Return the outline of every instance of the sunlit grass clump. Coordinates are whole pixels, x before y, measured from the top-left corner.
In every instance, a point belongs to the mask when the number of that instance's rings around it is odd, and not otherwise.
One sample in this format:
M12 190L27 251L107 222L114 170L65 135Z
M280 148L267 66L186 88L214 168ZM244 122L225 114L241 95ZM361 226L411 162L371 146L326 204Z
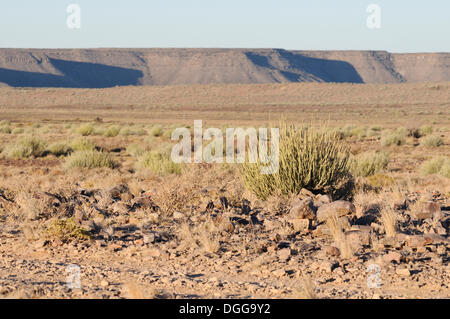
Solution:
M161 175L174 174L181 174L181 165L173 162L169 154L155 151L150 151L144 153L138 157L137 164L137 168L140 169L149 170L154 173Z
M242 164L240 170L245 186L260 198L265 199L276 192L286 195L299 193L302 188L327 193L331 193L343 187L349 179L349 150L339 139L338 133L324 128L304 127L297 128L282 123L280 128L279 151L279 171L273 174L262 174L260 169L264 166L263 162Z
M118 164L113 158L110 154L94 150L86 150L84 151L77 151L73 153L68 157L66 158L65 165L66 168L85 168L89 169L94 168L110 168L112 169L118 167Z
M389 131L383 134L381 140L381 145L385 147L394 146L400 146L405 144L406 142L406 138L409 134L407 129L403 128L398 128L397 130L393 131Z
M377 173L387 168L389 161L389 155L385 152L367 152L358 155L352 158L351 163L351 173L356 176L361 176L366 177Z
M131 144L127 146L126 151L127 154L133 156L137 157L143 155L145 152L145 148L138 144Z
M437 147L443 145L443 140L440 136L436 135L430 135L423 137L421 141L421 145L425 147Z
M114 137L118 136L121 130L121 127L117 125L113 125L113 126L108 127L103 134L106 137Z
M2 153L7 157L11 158L20 159L32 157L39 157L44 155L45 153L47 143L37 137L30 136L22 138L13 144L7 145Z
M94 134L95 130L94 126L92 124L88 123L89 124L84 124L78 127L75 131L79 134L83 136L87 136L92 135Z
M91 150L95 150L96 146L92 141L86 138L80 138L73 140L70 144L70 148L74 151L80 151Z
M421 165L420 170L423 174L428 175L437 174L445 177L450 178L450 157L440 156L431 159L425 162Z
M59 142L51 144L48 148L48 151L52 154L58 157L61 156L65 156L69 155L72 151L72 149L68 144L60 142Z

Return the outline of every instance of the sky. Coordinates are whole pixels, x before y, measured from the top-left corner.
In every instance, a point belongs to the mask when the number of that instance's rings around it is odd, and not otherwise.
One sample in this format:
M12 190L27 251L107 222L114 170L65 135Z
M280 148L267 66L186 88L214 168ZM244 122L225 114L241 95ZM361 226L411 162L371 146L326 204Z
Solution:
M128 0L0 0L0 48L78 48L123 47L141 48L147 47L254 48L280 48L296 50L386 50L392 52L450 52L450 0L347 0L341 1L329 0ZM80 28L69 28L66 20L75 21L66 8L71 4L78 4L80 9ZM380 9L379 19L373 16L374 12L365 11L370 4L376 4ZM379 22L380 28L369 28L366 23L369 16Z

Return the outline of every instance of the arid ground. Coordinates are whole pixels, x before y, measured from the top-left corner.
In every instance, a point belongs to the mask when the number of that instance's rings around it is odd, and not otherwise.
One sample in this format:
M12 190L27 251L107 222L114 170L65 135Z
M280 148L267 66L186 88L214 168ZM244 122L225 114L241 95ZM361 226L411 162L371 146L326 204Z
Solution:
M106 89L0 88L0 297L12 298L450 298L449 232L450 222L450 82L436 83L374 84L250 84L119 87ZM267 197L259 197L246 186L240 164L175 164L170 160L171 132L176 127L193 127L194 120L203 120L203 127L260 127L277 126L281 119L300 128L306 126L326 128L348 152L349 187L342 193L303 189L296 194L283 194L275 190ZM67 285L67 280L76 275L79 268L80 287Z

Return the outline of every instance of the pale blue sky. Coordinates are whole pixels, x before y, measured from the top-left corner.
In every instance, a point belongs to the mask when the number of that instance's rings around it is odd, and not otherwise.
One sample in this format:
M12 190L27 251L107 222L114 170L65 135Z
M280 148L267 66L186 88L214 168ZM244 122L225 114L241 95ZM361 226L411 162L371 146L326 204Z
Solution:
M308 50L386 50L393 52L450 52L450 0L347 0L343 1L329 0L176 0L12 0L2 0L0 4L0 47L49 48L141 47L214 47L237 48L278 48ZM71 2L81 5L81 29L71 30L66 27L66 8ZM372 3L381 5L381 29L368 29L366 25L366 7Z

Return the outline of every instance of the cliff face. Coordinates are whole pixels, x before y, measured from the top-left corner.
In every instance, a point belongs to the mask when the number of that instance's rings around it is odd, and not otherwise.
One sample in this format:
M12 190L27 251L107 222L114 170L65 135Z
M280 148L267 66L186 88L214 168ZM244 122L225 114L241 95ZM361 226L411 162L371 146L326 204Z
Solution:
M269 83L292 82L330 82L375 83L425 82L450 81L450 53L410 54L393 54L383 51L290 51L279 49L0 49L0 86L25 87L64 87L99 88L128 85L161 85L227 83Z

